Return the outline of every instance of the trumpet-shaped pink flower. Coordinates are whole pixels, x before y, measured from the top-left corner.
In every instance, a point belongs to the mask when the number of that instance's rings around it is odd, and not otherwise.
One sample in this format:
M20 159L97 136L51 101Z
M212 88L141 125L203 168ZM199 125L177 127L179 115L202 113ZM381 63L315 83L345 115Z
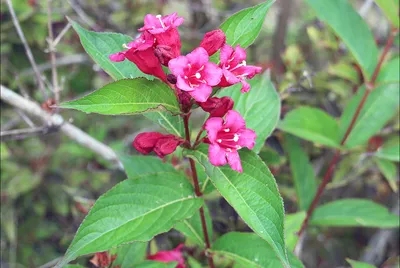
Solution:
M255 146L256 133L253 130L246 128L245 120L243 118L239 113L233 110L229 110L225 116L225 120L219 117L214 117L207 120L204 127L207 130L208 140L210 144L209 149L209 156L211 164L219 167L228 163L232 169L242 173L242 167L239 155L237 151L238 150L244 147L251 149Z
M179 244L175 249L168 251L159 251L155 254L147 257L148 260L154 260L165 263L177 261L178 263L176 267L177 268L186 268L185 261L182 252L183 244Z
M179 33L176 28L181 25L184 20L182 17L178 17L176 12L169 15L164 16L158 15L155 16L150 14L146 15L144 19L144 26L138 30L146 33L146 31L153 35L156 40L156 45L159 46L169 47L172 58L174 58L180 55L181 42Z
M261 67L246 65L246 51L238 45L235 50L229 45L225 45L221 48L220 59L220 66L223 71L223 75L221 81L218 86L225 87L242 82L242 86L241 93L248 92L250 89L250 85L244 80L253 78L257 74L261 72L262 68Z
M186 91L198 102L206 102L212 91L212 86L215 86L221 81L222 71L216 64L209 62L209 57L207 52L204 48L200 47L194 50L186 56L180 56L170 61L168 65L170 70L177 78L176 86L181 90Z

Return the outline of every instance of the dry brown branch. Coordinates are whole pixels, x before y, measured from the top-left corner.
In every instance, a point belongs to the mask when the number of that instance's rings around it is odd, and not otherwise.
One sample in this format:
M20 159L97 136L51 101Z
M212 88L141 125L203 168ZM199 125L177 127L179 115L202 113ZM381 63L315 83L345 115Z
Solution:
M45 123L60 127L60 131L78 143L94 152L107 160L119 165L117 166L122 169L122 165L121 165L115 152L111 148L104 144L98 141L80 129L69 123L64 120L60 115L56 114L50 114L45 111L36 103L23 97L4 86L0 84L1 95L1 99L5 102L27 113L28 115L36 117L41 120Z

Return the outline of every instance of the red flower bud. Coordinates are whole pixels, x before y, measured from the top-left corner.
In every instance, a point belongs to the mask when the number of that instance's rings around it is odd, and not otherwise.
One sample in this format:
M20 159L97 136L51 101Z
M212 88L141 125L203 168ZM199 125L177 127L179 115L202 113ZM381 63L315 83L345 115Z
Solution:
M185 91L181 91L178 93L179 101L179 102L181 105L183 112L189 112L189 111L191 107L191 96Z
M383 145L384 141L382 137L380 136L372 136L368 141L367 151L370 152L374 152L376 151Z
M205 111L210 113L210 117L223 117L228 111L232 109L234 105L234 101L229 97L224 96L226 97L219 98L217 97L209 98L206 102L198 103L201 108Z
M151 46L150 48L144 50L140 50L130 49L125 53L125 57L129 60L136 64L137 66L143 73L155 76L159 78L163 81L166 81L166 75L163 70L159 60L154 54L154 50Z
M106 251L104 252L99 252L95 253L95 256L89 261L96 267L103 268L110 267L110 266L115 260L117 256L118 255L111 255Z
M172 84L176 84L177 82L177 78L176 76L172 74L168 74L167 77L167 81Z
M175 57L175 56L171 47L164 45L160 45L156 47L154 51L155 56L156 56L162 65L167 66L170 60Z
M147 132L138 134L132 144L136 150L143 154L148 154L153 151L161 158L165 157L166 155L170 154L175 151L176 147L183 143L185 141L176 136L172 135L166 135L156 132Z
M200 44L200 47L203 47L207 52L209 56L213 55L215 53L224 45L226 41L226 37L224 32L220 29L219 29L211 31L205 34L203 39Z

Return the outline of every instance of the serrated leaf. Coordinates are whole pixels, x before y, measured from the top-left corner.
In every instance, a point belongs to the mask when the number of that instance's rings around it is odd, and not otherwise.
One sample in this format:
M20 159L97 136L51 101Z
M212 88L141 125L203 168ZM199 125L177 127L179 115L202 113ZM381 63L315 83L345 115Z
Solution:
M376 158L377 159L374 159L379 169L386 179L390 186L394 192L398 192L398 172L396 164L388 160L384 159L380 159Z
M184 150L184 154L202 164L214 185L221 194L253 231L258 235L269 243L274 251L285 267L289 267L284 241L283 228L284 214L283 201L280 195L274 178L264 163L254 152L243 149L239 151L243 169L243 173L239 173L233 170L228 166L216 167L210 164L208 157L208 146L203 144L196 150Z
M399 83L400 79L400 57L395 57L385 64L383 66L379 73L378 78L377 76L376 84L391 83Z
M356 146L365 144L368 140L370 138L382 129L387 122L398 112L399 100L399 84L386 84L388 85L383 85L376 88L370 93L357 119L352 130L349 135L344 145L350 149L356 147ZM353 116L365 92L365 87L358 89L357 94L353 96L353 97L344 110L340 120L340 137L343 137L351 122Z
M294 251L297 242L299 238L297 232L300 231L301 226L303 221L304 221L306 215L306 211L302 211L292 214L286 214L285 217L285 241L288 251Z
M316 143L325 145L336 148L340 147L339 138L339 128L335 119L322 110L315 108L303 106L295 109L286 114L283 120L278 124L278 128L284 131L299 137Z
M235 100L234 109L242 115L246 122L246 127L254 130L257 135L256 143L253 150L258 153L263 146L265 141L275 128L279 120L281 105L280 98L268 76L265 74L248 81L251 86L250 92L244 94L240 92L241 84L236 85L223 89L218 95L219 97L228 96Z
M346 261L350 264L352 268L375 268L377 267L368 263L352 260L348 258L346 258Z
M250 268L276 268L283 267L279 259L269 244L255 234L253 233L248 233L230 232L216 240L212 247L212 252L222 255L234 261L235 267ZM304 267L302 263L290 252L288 250L288 255L290 267L295 268L299 267Z
M131 42L132 38L123 34L104 32L95 32L86 30L77 23L69 19L73 27L79 36L82 44L86 51L93 60L106 72L115 80L130 78L145 77L151 80L155 77L142 73L135 64L129 61L118 62L114 62L109 59L109 55L124 50L122 45Z
M182 221L176 224L175 229L179 231L184 234L187 238L189 238L194 242L200 246L204 248L205 246L205 242L204 235L202 229L202 225L200 216L200 212L198 211L190 218ZM212 234L213 236L212 227L212 222L210 214L207 206L204 206L204 211L209 239L212 240Z
M156 110L167 110L174 114L180 113L180 108L172 89L162 82L157 80L151 81L144 78L138 78L134 79L127 79L121 80L108 84L101 88L93 92L88 95L76 100L65 102L60 105L61 108L67 108L79 110L88 113L97 113L106 115L135 114L149 112Z
M390 228L399 227L399 216L396 215L389 212L387 208L381 205L365 199L343 199L331 202L330 202L318 207L314 212L309 224L321 226L344 227L354 227L356 226L365 227Z
M163 163L163 161L159 158L151 156L147 156L137 155L131 156L120 154L119 157L123 165L128 178L134 178L140 175L161 172L172 172L176 171L172 165L168 163Z
M313 199L315 195L317 187L315 174L312 166L309 161L307 154L302 150L299 140L297 138L290 135L284 135L284 147L285 151L288 155L291 172L296 190L300 210L307 210Z
M319 0L305 0L315 11L319 19L328 24L343 41L351 52L361 67L366 78L371 78L372 75L377 64L378 54L378 50L372 33L365 21L362 18L354 9L348 0L323 1Z
M146 252L148 244L148 243L135 242L130 244L123 245L111 251L111 255L115 255L117 256L115 260L113 262L113 267L119 266L121 268L130 268L135 265L139 263L144 261L146 258Z
M243 48L245 48L253 43L256 38L261 30L266 14L269 9L276 0L268 0L256 6L244 9L236 13L229 17L226 21L221 24L219 28L225 32L226 36L226 43L233 47L239 45Z
M177 222L190 217L198 210L203 203L203 200L195 197L193 187L184 176L176 172L163 172L165 173L147 174L123 181L99 198L94 205L79 228L73 241L69 247L64 258L56 267L61 267L79 256L91 253L104 251L122 244L137 241L149 241L156 235L167 231L173 227Z
M375 0L376 4L380 7L385 15L390 21L393 26L397 28L399 28L400 27L399 16L399 0Z

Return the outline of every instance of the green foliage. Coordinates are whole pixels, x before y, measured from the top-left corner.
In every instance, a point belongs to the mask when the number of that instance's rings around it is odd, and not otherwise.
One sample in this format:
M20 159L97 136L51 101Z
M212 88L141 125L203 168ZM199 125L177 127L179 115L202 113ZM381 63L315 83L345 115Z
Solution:
M339 138L339 129L336 120L322 110L310 107L299 107L289 112L284 118L284 120L279 123L278 127L285 132L292 134L299 137L313 142L319 144L321 144L336 148L340 147Z
M234 109L242 115L246 122L246 127L254 130L257 135L256 144L253 150L258 153L264 145L265 141L275 128L278 122L281 108L279 95L277 93L269 77L265 74L249 81L251 88L250 92L246 93L240 93L241 84L235 85L222 90L218 95L219 97L224 96L229 96L235 101Z
M319 19L327 23L344 42L362 68L364 74L367 78L371 78L373 72L377 64L378 52L373 35L365 22L357 12L352 7L348 0L323 1L317 0L305 0L315 11Z
M312 201L313 197L315 196L317 187L316 180L313 168L310 163L307 155L302 149L300 143L298 139L290 135L285 135L284 142L284 148L288 155L291 171L297 195L300 210L307 210Z
M116 246L126 243L136 241L147 241L153 238L153 236L171 229L176 222L192 216L202 204L203 200L194 197L193 189L185 177L175 172L164 172L149 175L149 174L126 180L120 183L98 199L80 227L64 258L57 266L60 267L81 255L104 251Z
M391 161L400 162L400 143L398 140L397 142L385 144L377 150L377 152L373 155L379 158L386 159Z
M385 64L383 66L379 73L379 74L376 81L377 84L390 83L399 83L400 81L400 57L395 57Z
M369 138L370 138L383 128L386 123L398 112L399 100L399 84L386 84L388 85L383 85L376 88L370 93L362 109L355 124L344 145L350 149L367 142ZM352 120L354 114L365 92L366 88L364 87L359 89L356 95L355 94L346 107L340 119L340 136L343 137Z
M399 16L398 9L399 11L399 1L397 0L375 0L375 2L382 10L391 23L394 27L398 28L400 27Z
M240 150L240 157L243 168L243 173L239 173L226 166L222 167L216 167L211 165L208 159L207 146L203 145L196 150L188 150L184 151L185 155L192 158L202 164L214 185L221 194L255 233L268 242L284 266L289 266L284 242L283 228L284 212L282 199L280 195L274 178L264 163L254 152L247 150Z
M385 159L375 159L375 162L379 169L386 179L390 186L394 192L398 192L398 170L397 165L390 161Z
M175 268L177 264L176 262L172 262L166 263L154 261L145 261L135 266L135 268Z
M391 228L399 227L399 216L391 213L383 206L366 199L342 199L336 201L330 202L320 206L313 213L310 223L313 225L323 226L342 227L344 226L351 227L359 226L364 227Z
M230 232L217 239L212 247L212 252L223 256L232 260L234 264L234 267L249 268L275 268L284 267L271 246L254 233L248 233ZM288 251L288 257L291 268L300 268L305 266L294 256L292 252Z
M204 248L205 244L205 241L201 223L200 212L196 212L192 217L176 224L175 229L179 231L192 241L199 245L200 247ZM212 240L213 234L211 217L207 206L204 206L204 211L209 239Z
M306 214L303 210L302 212L298 212L293 214L286 214L285 217L285 242L288 250L290 251L294 251L297 242L299 238L297 232L300 231L301 225L304 220L306 216Z
M174 172L175 170L173 166L167 163L163 163L161 159L156 157L151 156L147 156L137 155L131 156L120 154L119 157L123 165L128 178L134 178L140 175L156 173L163 172Z
M160 81L151 81L143 78L120 80L109 84L94 92L86 96L79 99L61 104L61 108L67 108L79 110L88 113L92 112L107 115L133 114L144 113L156 110L167 110L173 113L178 114L180 111L179 105L173 92L166 84Z
M113 266L120 266L120 268L129 268L133 266L131 265L136 265L141 262L143 262L146 258L146 252L148 244L148 243L135 242L130 244L123 245L115 249L111 250L110 254L112 255L116 254L117 256L113 263Z
M345 260L350 264L352 268L376 268L376 266L363 262L352 260L348 258Z

